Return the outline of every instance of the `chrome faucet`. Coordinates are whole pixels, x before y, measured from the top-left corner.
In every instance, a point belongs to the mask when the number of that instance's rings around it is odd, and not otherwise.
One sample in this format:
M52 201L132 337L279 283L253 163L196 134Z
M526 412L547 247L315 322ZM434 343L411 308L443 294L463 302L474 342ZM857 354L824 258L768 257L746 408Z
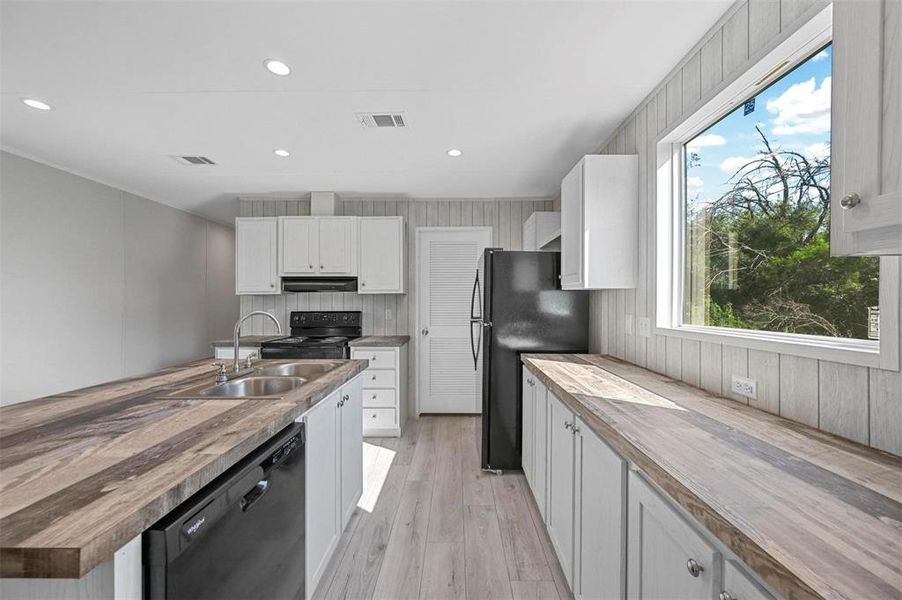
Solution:
M278 336L282 334L281 326L277 318L270 313L263 311L254 311L242 317L237 321L234 327L233 347L234 353L233 357L234 357L233 369L236 374L241 370L239 355L239 339L241 326L245 320L255 315L259 315L267 317L275 323Z

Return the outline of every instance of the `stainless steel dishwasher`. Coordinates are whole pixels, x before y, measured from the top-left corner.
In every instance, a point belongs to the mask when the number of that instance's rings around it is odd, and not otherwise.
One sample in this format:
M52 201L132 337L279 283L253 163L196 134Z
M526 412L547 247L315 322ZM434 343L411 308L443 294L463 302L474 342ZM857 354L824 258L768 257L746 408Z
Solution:
M197 493L171 513L146 530L143 537L144 574L144 597L151 600L254 599L303 599L305 594L305 461L303 425L298 423L285 429Z

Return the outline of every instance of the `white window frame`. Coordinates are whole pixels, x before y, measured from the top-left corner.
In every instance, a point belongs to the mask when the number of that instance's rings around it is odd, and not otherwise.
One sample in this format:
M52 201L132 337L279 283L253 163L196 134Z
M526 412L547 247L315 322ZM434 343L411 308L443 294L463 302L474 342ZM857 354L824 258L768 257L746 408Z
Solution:
M656 314L654 334L718 343L867 367L900 371L899 350L899 311L900 261L895 257L881 257L879 293L881 340L877 341L683 324L682 317L685 212L683 145L714 124L744 101L802 62L818 49L832 41L832 4L785 38L744 73L731 82L695 112L663 133L657 142ZM783 66L774 72L775 65Z

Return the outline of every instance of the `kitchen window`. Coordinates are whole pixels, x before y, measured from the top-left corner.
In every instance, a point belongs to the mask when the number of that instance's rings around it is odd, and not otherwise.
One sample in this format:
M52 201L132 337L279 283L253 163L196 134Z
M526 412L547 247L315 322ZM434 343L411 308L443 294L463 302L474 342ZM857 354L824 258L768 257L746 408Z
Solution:
M880 286L881 264L879 257L830 256L831 198L831 107L832 57L828 8L694 114L665 135L658 147L658 197L659 205L657 330L661 333L864 365L898 369L898 319L883 319L894 331L880 331L881 310L898 312L898 284ZM898 276L898 263L885 263L892 271L889 283ZM880 337L890 338L882 349Z

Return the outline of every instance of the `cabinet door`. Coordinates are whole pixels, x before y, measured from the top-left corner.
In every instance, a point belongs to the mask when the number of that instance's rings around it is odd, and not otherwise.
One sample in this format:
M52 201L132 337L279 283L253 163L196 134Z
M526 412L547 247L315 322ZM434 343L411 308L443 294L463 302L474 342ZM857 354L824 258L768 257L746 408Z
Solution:
M539 379L534 379L535 383L533 394L534 398L534 456L532 466L534 477L532 488L534 497L541 516L547 522L547 509L548 435L548 399L551 395L543 383Z
M760 586L733 560L724 560L723 590L719 597L725 600L775 600L772 596Z
M359 220L359 294L384 293L404 293L403 271L404 253L403 217L368 218L364 217Z
M549 428L548 440L549 446L547 523L549 534L565 576L572 589L573 581L573 545L574 439L572 428L575 419L571 411L559 400L553 394L549 394Z
M356 507L362 492L362 465L363 439L362 432L363 428L362 417L363 413L362 400L362 378L358 376L340 389L341 396L339 412L341 424L340 491L342 517L339 531L343 531Z
M582 223L583 201L583 165L580 161L563 180L561 190L561 279L562 287L576 289L583 287L583 236Z
M534 251L538 250L537 241L537 222L538 218L534 212L524 223L522 229L522 246L524 251Z
M719 581L720 554L682 518L680 514L670 505L635 472L630 472L629 477L628 579L627 586L628 597L632 599L657 599L661 598L695 600L702 598L714 598Z
M318 273L332 275L356 275L356 220L352 217L318 217L318 236L319 240L318 257Z
M577 490L575 515L576 551L574 559L574 592L578 597L614 599L625 597L626 565L626 496L627 464L618 454L586 427L580 419L577 423L576 445L577 459Z
M279 254L279 272L283 275L307 275L319 271L319 227L315 217L280 217L279 222L281 252Z
M236 294L276 294L280 293L277 269L277 220L273 218L237 218L236 223Z
M312 596L339 539L339 516L338 481L339 463L337 440L339 436L338 412L337 404L341 395L337 391L321 402L305 416L306 444L306 549L306 588L308 598Z
M861 254L902 255L902 171L899 167L899 157L902 151L902 84L899 75L902 69L902 7L898 0L875 0L871 2L836 0L833 7L833 79L831 205L831 252L835 255Z
M522 447L521 456L522 468L527 481L531 487L534 479L533 473L534 449L534 376L524 367L522 371Z
M318 270L318 230L317 219L313 217L283 217L279 219L280 233L280 244L279 267L281 275L302 275L314 273Z

